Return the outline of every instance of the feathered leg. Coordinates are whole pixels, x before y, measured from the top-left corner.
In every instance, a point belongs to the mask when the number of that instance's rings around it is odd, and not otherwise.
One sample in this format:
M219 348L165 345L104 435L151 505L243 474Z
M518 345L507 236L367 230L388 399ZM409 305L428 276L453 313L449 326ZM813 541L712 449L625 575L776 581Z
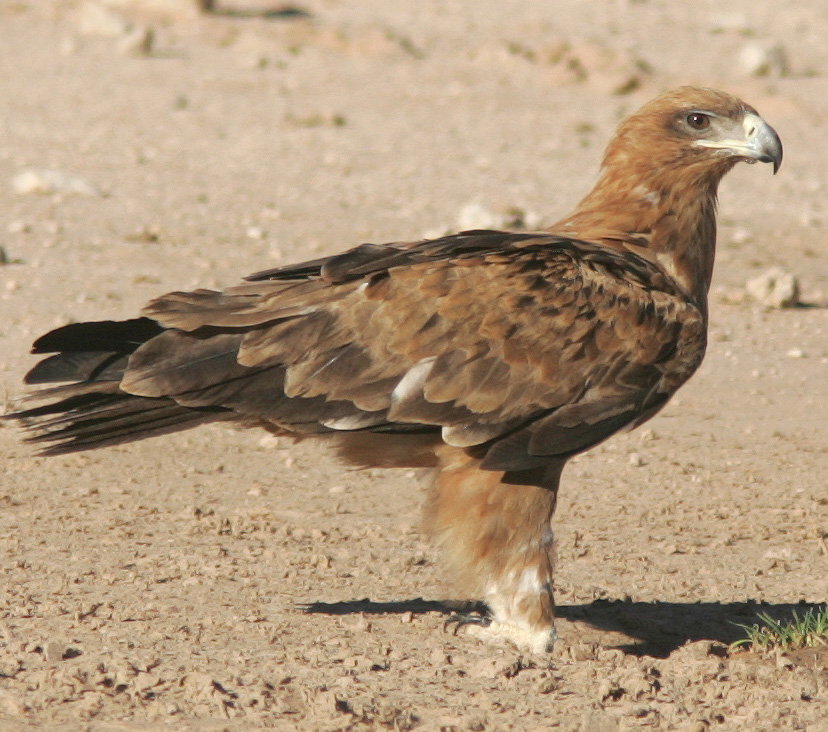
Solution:
M552 582L552 533L550 523L555 507L557 490L563 462L518 475L479 470L479 461L461 449L446 447L439 450L440 468L435 482L427 515L430 527L444 550L449 565L461 580L464 590L485 601L491 612L491 622L481 632L485 634L506 637L518 645L537 651L550 651L555 639Z

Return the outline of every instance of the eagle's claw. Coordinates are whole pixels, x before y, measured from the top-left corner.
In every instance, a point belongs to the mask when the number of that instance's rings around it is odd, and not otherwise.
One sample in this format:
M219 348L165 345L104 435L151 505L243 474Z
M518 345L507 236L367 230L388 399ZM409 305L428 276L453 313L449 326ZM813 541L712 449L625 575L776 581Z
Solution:
M453 635L457 635L460 628L468 625L472 625L480 627L487 627L492 623L492 618L488 615L484 615L465 613L454 613L444 622L444 632L448 631L450 626L454 626L453 631Z

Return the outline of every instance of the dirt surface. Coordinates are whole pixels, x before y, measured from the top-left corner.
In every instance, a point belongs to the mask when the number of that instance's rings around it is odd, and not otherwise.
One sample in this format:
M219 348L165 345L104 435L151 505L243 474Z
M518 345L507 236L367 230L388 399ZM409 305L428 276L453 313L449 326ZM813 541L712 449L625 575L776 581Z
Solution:
M147 299L173 289L231 285L250 272L350 246L508 223L518 209L533 227L556 220L591 187L606 139L621 116L669 86L690 82L725 88L747 99L779 131L786 159L776 179L767 167L740 166L723 183L709 355L701 370L655 420L573 461L566 471L557 515L559 643L551 657L536 657L444 631L444 600L453 598L437 555L419 532L420 476L408 471L349 471L311 442L294 446L259 433L216 426L99 452L47 459L36 457L9 423L0 428L0 729L104 732L150 730L583 730L828 730L828 656L815 652L766 656L727 648L760 608L784 618L800 603L824 603L828 586L828 251L825 244L828 179L828 18L820 0L673 1L665 0L533 3L508 0L310 0L292 7L226 0L202 17L183 1L0 0L0 389L8 410L20 396L32 338L69 320L131 317ZM799 278L803 307L767 308L745 296L745 283L774 266Z

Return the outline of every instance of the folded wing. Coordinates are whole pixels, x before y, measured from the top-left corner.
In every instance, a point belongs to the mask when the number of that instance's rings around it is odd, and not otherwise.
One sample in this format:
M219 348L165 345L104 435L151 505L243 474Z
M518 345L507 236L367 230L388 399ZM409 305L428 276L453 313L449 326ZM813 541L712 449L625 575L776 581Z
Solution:
M79 380L52 393L78 402L69 415L57 410L30 414L43 420L39 435L57 452L86 447L90 428L105 442L143 437L142 429L161 431L219 418L262 422L278 430L307 433L354 431L434 433L453 446L481 448L487 470L521 470L534 467L550 457L581 451L656 411L700 363L704 347L703 317L651 262L624 251L555 236L476 231L414 244L364 245L338 256L253 275L245 284L220 292L171 293L148 304L141 319L120 323L75 325L54 331L36 344L36 352L61 352L34 367L29 382ZM91 384L106 382L109 393L88 403ZM151 408L170 423L139 422Z

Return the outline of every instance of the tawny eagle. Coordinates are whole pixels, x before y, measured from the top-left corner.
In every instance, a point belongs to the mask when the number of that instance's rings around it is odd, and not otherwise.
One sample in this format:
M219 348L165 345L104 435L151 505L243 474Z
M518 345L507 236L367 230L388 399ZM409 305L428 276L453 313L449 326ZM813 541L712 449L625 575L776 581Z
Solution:
M26 375L28 384L66 383L36 393L45 403L10 416L23 421L45 454L57 454L135 440L224 419L262 427L278 434L316 435L333 441L344 458L360 465L432 466L435 478L427 509L430 524L465 592L487 604L486 630L534 649L547 649L554 638L550 525L562 470L567 459L656 414L700 365L705 350L708 313L707 299L715 253L717 186L738 161L781 163L782 147L776 132L747 104L722 91L684 86L662 95L622 122L607 148L597 184L574 211L546 230L529 233L479 230L412 243L363 244L338 255L261 272L224 291L173 292L150 302L136 320L73 323L38 338L32 353L50 354Z

